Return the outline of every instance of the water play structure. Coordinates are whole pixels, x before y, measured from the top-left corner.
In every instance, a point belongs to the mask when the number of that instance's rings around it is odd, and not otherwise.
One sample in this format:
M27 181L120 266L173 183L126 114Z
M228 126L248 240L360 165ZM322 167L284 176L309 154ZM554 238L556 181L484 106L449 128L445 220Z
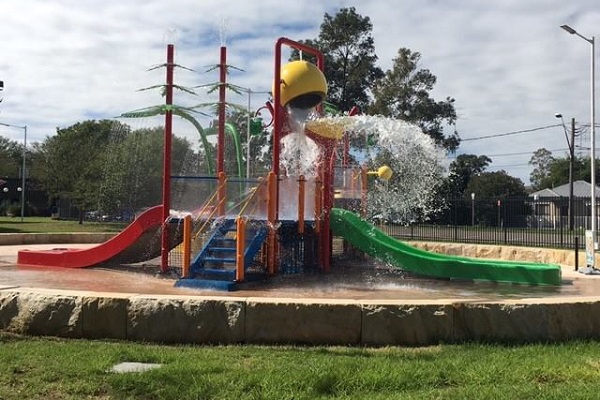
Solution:
M310 270L328 273L332 271L333 234L345 240L349 245L402 270L433 278L476 280L542 285L561 285L561 271L559 265L485 260L448 256L418 250L386 235L354 212L341 209L350 203L357 212L365 209L370 175L388 180L394 172L385 165L372 172L359 165L350 165L347 155L347 131L353 129L353 112L341 119L322 119L320 105L327 95L327 83L323 74L324 56L317 49L285 38L276 41L272 100L266 106L272 113L272 164L270 173L262 179L248 180L228 178L224 167L226 126L225 115L226 49L221 50L216 172L211 176L173 176L170 169L174 52L173 45L168 45L163 183L163 204L147 211L113 239L96 247L85 250L58 249L43 251L19 251L18 264L69 267L88 267L110 262L136 262L161 255L161 272L168 272L174 265L168 254L180 243L176 250L181 255L180 278L175 285L186 287L208 287L231 290L253 279L262 279L279 274L295 274ZM189 215L175 218L171 216L171 179L178 179L198 191L191 193ZM317 59L315 64L302 59L282 64L282 49L285 45ZM340 151L343 159L335 164ZM151 250L142 250L149 242Z

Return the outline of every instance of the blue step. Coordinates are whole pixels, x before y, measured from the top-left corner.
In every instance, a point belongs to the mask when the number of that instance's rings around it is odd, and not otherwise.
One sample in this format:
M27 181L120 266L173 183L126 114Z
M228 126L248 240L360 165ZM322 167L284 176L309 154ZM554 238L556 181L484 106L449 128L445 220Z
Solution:
M212 252L236 252L236 248L234 247L212 247L208 249Z
M237 258L233 257L235 258L228 257L230 258L211 256L207 256L202 259L202 261L206 262L221 263L235 263Z
M203 268L201 272L197 275L202 276L211 276L217 278L217 277L223 279L235 279L235 273L236 273L235 269L225 269L207 268Z
M223 291L233 291L238 290L238 282L209 279L199 279L195 278L193 279L181 279L175 282L175 287L189 288L198 289L209 289Z

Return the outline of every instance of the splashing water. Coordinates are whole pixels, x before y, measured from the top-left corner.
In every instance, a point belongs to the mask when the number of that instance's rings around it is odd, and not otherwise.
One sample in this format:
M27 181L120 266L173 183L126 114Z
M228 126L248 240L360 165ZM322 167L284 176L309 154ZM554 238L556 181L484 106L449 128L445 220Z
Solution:
M308 177L315 176L319 152L317 144L305 135L305 124L310 115L313 110L307 110L292 108L288 108L289 117L288 122L288 127L291 133L285 136L281 141L282 147L280 155L281 159L281 163L286 172L287 176L297 177L301 175Z
M423 133L419 127L405 121L378 116L364 116L341 116L322 118L316 121L320 130L333 133L343 130L351 137L366 143L369 136L376 142L372 149L367 149L362 160L370 169L376 169L385 164L389 165L393 171L392 180L384 183L378 180L369 185L368 210L370 215L398 223L409 223L419 216L426 216L434 211L431 202L443 172L444 150L435 145L432 138Z
M281 162L288 177L297 177L301 175L308 177L315 176L318 164L319 149L316 143L305 135L305 127L332 139L340 138L343 131L355 141L366 143L369 137L376 143L358 158L372 170L386 164L390 166L393 171L392 179L388 182L377 180L369 184L368 199L368 213L372 217L404 224L410 223L418 217L422 218L437 210L432 207L432 200L443 173L444 151L434 143L433 139L422 132L418 126L400 120L377 116L339 116L320 118L315 118L311 110L301 110L289 108L288 128L291 133L282 139Z

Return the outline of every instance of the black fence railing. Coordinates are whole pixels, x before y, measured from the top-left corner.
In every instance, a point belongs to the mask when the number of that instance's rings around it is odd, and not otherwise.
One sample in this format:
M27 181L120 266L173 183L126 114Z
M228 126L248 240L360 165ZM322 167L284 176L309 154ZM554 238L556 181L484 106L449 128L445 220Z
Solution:
M585 245L585 231L591 229L591 206L590 197L573 197L571 210L568 197L534 197L499 199L475 199L455 199L448 201L446 207L427 221L416 223L406 226L389 223L379 223L378 227L388 234L402 240L424 240L506 245L559 248L575 248L577 242L579 249Z

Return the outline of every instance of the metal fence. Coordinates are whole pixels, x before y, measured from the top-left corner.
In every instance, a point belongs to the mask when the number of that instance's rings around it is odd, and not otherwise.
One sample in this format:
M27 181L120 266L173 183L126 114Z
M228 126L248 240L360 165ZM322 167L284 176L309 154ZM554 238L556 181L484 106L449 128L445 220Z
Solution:
M492 199L453 199L446 202L446 206L439 212L428 220L419 222L406 226L389 223L379 223L378 227L388 234L402 240L424 240L507 245L560 248L582 248L584 244L585 230L591 229L591 214L590 197L575 197L570 208L568 197L547 197L541 198L526 197L522 198Z

